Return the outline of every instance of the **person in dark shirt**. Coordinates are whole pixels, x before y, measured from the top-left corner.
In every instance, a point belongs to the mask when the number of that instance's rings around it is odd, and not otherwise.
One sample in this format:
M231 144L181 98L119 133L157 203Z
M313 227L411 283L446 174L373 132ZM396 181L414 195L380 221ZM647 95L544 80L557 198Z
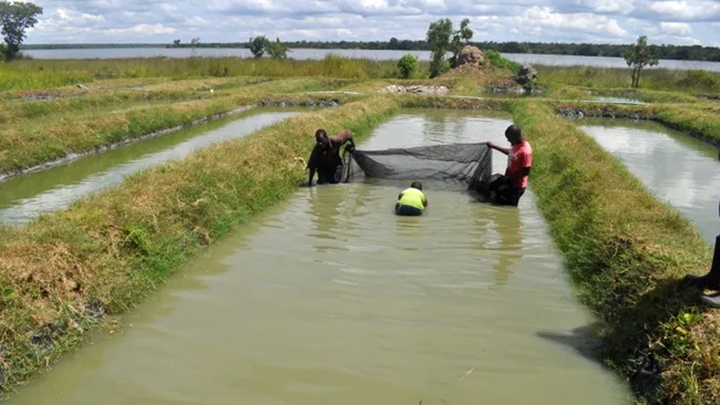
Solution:
M317 184L335 184L341 182L343 164L340 155L340 148L347 143L346 150L351 153L355 151L355 145L350 131L346 129L340 131L333 136L328 136L324 129L318 129L315 134L316 144L312 151L306 167L310 170L308 182L308 186L312 187L312 181L317 171L318 177Z

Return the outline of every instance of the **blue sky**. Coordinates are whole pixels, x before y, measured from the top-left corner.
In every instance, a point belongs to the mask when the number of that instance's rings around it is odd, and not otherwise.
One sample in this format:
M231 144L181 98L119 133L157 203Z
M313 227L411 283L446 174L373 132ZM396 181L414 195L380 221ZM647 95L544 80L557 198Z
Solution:
M34 0L45 9L39 23L28 34L27 43L148 42L171 43L175 38L187 42L198 36L202 42L221 42L244 41L253 36L262 34L283 40L386 40L392 37L403 39L423 39L430 22L447 17L457 25L464 18L470 18L475 40L557 42L633 43L638 35L647 34L651 43L720 46L720 0L651 1L645 0L494 0L166 0Z

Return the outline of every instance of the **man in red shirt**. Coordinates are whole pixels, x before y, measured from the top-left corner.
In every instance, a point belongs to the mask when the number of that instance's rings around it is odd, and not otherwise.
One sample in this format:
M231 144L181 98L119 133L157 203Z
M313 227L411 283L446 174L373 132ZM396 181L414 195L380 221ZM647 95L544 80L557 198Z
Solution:
M348 144L345 149L351 153L355 151L355 144L350 131L346 129L340 131L333 136L328 136L327 132L323 129L318 129L315 134L316 140L316 144L312 151L307 163L307 168L310 170L308 182L308 186L311 187L313 178L317 172L318 176L318 180L317 184L335 184L341 181L343 165L340 155L340 149L346 142Z
M495 193L495 201L501 204L513 206L518 206L519 201L527 186L532 163L532 149L528 141L522 137L521 129L515 125L511 125L506 129L505 134L506 138L511 144L511 148L504 148L496 145L492 142L487 142L487 146L508 155L508 162L505 174L492 182L489 188L491 195Z

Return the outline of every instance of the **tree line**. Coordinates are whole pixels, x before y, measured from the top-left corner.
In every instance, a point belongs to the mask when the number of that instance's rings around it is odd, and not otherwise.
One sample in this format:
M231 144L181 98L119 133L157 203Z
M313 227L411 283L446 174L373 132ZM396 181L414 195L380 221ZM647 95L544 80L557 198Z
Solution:
M502 53L565 55L582 56L620 57L635 44L610 44L521 42L470 41L469 44L484 50L492 50ZM433 50L426 40L400 40L395 37L387 41L291 41L283 42L289 49L349 49L372 50L427 51ZM660 59L675 60L709 61L720 62L720 48L715 47L668 45L647 45ZM137 48L148 47L189 48L193 47L189 42L176 44L152 43L122 44L114 43L84 44L44 44L22 45L20 49L72 49L95 48ZM195 44L196 48L251 48L251 42L210 42Z

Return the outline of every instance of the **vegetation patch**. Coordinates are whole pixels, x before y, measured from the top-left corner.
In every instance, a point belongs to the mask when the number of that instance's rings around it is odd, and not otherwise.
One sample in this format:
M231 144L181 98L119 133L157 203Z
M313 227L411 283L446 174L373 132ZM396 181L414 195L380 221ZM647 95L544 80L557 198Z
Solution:
M554 238L565 257L567 270L577 289L577 295L602 321L603 357L609 365L628 378L638 397L652 404L714 404L720 399L720 387L716 381L720 368L720 342L717 338L718 313L697 308L698 292L680 288L678 282L685 273L704 274L711 259L711 251L698 232L678 211L654 198L628 170L590 137L570 123L559 119L551 108L534 101L514 103L512 110L516 122L532 142L535 154L531 183L539 208L548 222Z
M76 202L67 210L44 215L22 228L0 227L0 285L4 286L0 310L4 332L0 336L0 372L2 388L7 392L11 387L24 381L79 343L91 327L109 322L108 316L123 313L137 304L199 250L290 194L307 178L303 160L314 145L314 131L321 127L331 133L347 127L360 139L398 107L391 98L374 98L331 109L321 110L297 116L268 127L249 137L210 146L183 160L171 162L130 176L118 187Z

